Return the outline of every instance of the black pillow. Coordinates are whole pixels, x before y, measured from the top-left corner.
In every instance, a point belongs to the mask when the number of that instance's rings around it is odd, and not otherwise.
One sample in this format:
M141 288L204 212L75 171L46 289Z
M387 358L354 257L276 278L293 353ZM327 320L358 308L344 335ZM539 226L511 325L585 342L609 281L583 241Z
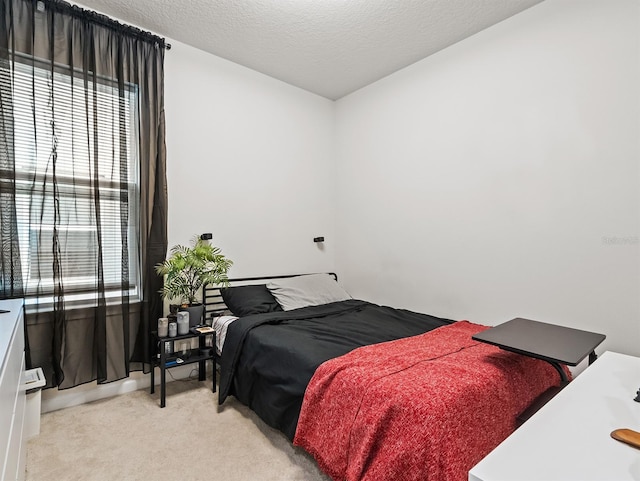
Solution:
M233 315L240 317L251 315L278 311L282 311L281 307L268 289L264 283L260 285L252 285L224 288L220 289L223 300Z

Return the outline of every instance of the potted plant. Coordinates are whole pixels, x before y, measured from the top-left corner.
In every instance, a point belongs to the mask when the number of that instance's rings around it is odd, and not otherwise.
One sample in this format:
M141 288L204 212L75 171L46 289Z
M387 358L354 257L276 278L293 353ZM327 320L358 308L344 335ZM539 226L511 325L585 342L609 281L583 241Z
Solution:
M202 323L204 311L204 306L199 300L204 285L228 285L227 273L233 262L224 256L219 248L213 246L198 236L194 236L192 247L177 245L171 249L171 254L163 263L156 265L156 270L159 275L166 276L163 288L160 292L163 298L168 299L178 300L182 309L189 310L190 327Z

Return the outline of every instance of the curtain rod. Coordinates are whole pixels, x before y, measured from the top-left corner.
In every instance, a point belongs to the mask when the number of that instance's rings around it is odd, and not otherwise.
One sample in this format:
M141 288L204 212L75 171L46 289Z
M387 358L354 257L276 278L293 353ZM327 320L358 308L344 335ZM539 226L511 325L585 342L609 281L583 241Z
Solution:
M171 44L167 43L164 38L130 25L122 23L105 15L73 5L63 0L37 0L36 5L36 9L42 13L47 7L58 12L69 14L77 18L90 20L95 23L114 30L128 33L128 34L159 45L167 50L171 50Z

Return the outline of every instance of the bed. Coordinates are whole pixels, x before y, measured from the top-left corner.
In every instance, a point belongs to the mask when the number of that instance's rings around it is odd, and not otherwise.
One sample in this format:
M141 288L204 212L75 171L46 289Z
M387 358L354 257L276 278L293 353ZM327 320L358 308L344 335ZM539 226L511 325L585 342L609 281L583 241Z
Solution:
M488 327L384 306L352 298L338 285L336 275L321 274L270 278L250 278L232 281L232 288L205 290L206 311L220 335L224 326L224 343L219 346L220 381L219 404L231 395L252 409L268 425L279 430L314 457L321 468L335 480L361 481L394 479L448 481L462 481L470 468L515 430L517 417L542 393L560 382L556 371L546 363L504 351L472 340L470 336Z

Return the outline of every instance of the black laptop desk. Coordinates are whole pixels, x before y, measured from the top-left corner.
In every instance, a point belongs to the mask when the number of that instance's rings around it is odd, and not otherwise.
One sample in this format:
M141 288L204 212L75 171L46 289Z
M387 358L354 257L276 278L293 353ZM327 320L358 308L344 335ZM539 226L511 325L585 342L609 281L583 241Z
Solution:
M595 348L607 337L605 335L526 319L516 318L499 325L488 329L472 336L472 339L493 345L505 350L546 361L550 363L559 373L563 384L569 382L561 364L576 366L589 355L589 365L596 360Z

